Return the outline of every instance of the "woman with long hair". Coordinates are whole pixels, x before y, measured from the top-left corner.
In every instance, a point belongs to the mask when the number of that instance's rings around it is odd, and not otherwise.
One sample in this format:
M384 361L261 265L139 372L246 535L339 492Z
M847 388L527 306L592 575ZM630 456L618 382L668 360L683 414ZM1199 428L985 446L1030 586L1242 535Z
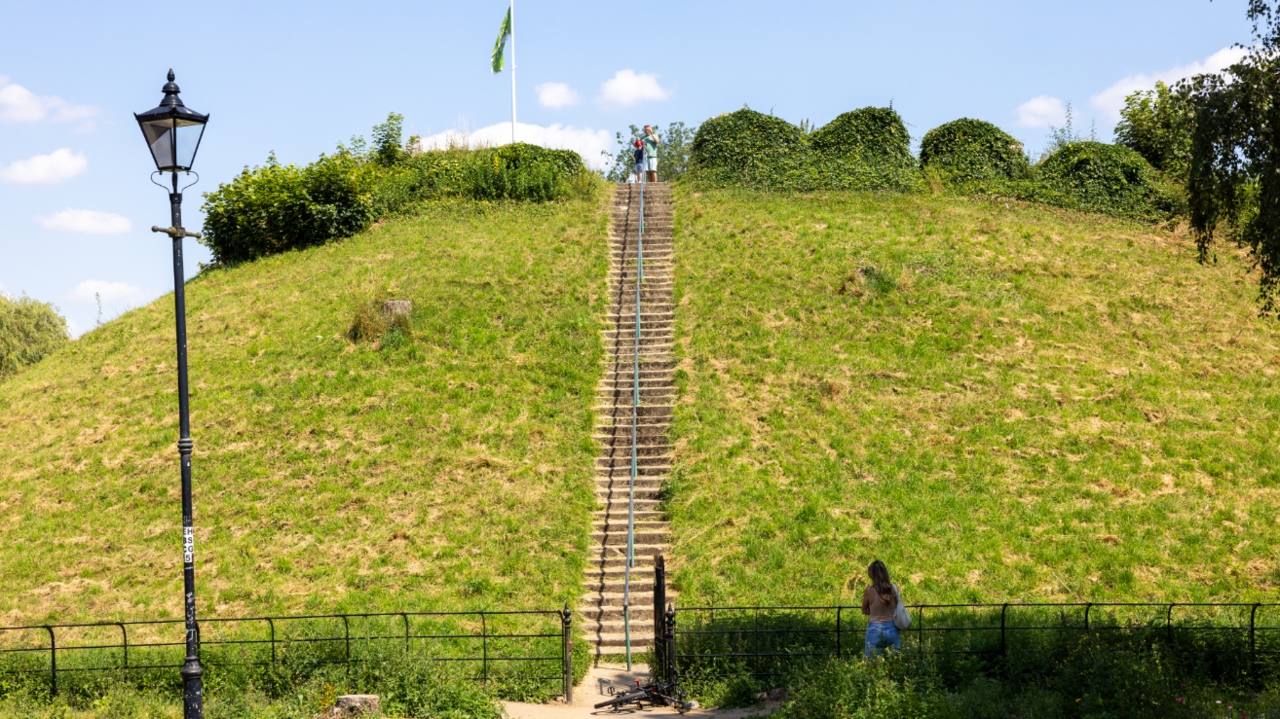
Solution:
M886 565L878 559L871 563L868 570L870 582L864 592L861 608L863 614L869 616L869 620L864 649L864 656L868 657L882 653L888 646L901 650L901 640L898 629L894 622L894 613L900 600L897 588L891 581Z

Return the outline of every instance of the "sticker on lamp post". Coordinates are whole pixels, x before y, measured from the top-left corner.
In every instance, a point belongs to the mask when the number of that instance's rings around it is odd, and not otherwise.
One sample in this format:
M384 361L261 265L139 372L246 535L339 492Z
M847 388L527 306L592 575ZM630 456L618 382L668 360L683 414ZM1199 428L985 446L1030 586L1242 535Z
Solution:
M193 527L183 527L184 563L189 564L194 564L194 531Z

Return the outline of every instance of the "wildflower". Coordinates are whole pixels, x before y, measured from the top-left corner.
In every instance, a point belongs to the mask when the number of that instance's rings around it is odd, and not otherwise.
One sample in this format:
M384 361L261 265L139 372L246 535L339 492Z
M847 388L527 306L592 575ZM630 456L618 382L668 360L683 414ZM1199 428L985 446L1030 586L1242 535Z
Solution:
M1183 697L1179 697L1175 700L1180 703L1183 702L1184 702L1185 698Z

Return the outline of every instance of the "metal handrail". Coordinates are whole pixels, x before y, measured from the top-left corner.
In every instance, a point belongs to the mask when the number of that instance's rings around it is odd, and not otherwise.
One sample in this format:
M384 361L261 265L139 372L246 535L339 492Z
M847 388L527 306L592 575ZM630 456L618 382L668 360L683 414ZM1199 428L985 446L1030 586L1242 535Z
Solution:
M640 184L640 194L635 304L635 329L633 359L633 405L632 420L631 465L628 496L628 521L627 554L624 572L624 632L627 667L630 672L632 664L629 622L629 602L630 574L634 564L634 492L638 461L637 456L637 433L639 398L639 343L641 335L641 284L643 280L644 179L642 173ZM642 158L648 158L646 153ZM623 266L625 267L625 252Z

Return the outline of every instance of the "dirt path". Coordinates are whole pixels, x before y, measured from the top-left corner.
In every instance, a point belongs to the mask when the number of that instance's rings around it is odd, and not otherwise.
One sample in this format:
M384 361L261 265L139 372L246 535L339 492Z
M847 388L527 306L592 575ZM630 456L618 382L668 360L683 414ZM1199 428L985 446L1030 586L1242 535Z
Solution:
M653 182L644 188L643 280L638 298L636 287L640 221L640 186L622 183L615 190L609 239L610 251L608 326L604 337L607 355L598 392L596 439L602 447L596 463L596 493L599 509L594 513L592 554L586 573L580 608L585 632L598 657L623 655L625 651L624 598L629 493L631 481L633 415L636 421L635 540L635 566L631 569L630 628L632 654L653 644L653 557L667 551L668 525L658 507L658 494L671 466L671 448L666 437L675 395L671 357L673 306L672 210L668 185ZM639 354L639 407L634 406L635 359ZM638 344L636 337L637 310L641 329Z

